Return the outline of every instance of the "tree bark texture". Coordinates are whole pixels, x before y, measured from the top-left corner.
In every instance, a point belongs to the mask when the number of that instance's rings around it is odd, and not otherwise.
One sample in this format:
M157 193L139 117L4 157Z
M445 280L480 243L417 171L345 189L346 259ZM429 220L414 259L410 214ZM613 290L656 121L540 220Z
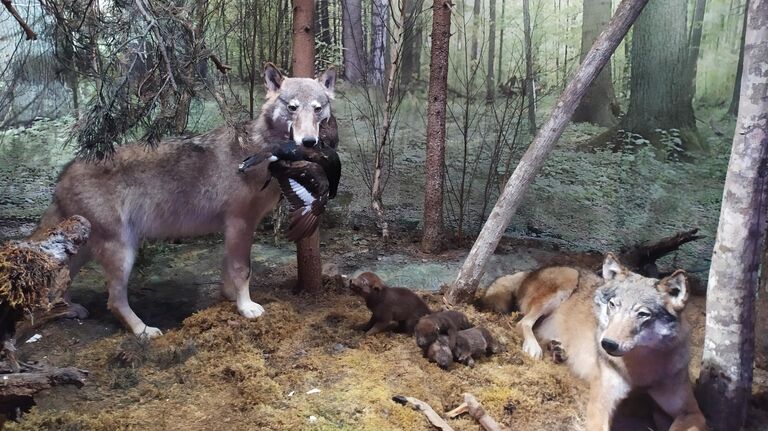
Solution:
M426 174L422 246L422 250L429 253L440 251L443 223L443 190L445 151L445 127L447 82L449 55L449 46L452 4L450 0L434 0L433 5L432 42L428 96Z
M387 0L372 0L371 21L371 49L369 73L369 84L381 88L384 82L385 66L385 53L387 45L387 26L389 18L389 6Z
M628 110L619 127L624 130L639 134L650 140L657 138L655 129L679 129L683 138L684 148L698 145L698 140L693 136L686 136L695 133L696 127L688 81L685 73L688 55L687 24L687 2L678 0L655 0L649 4L634 26L631 55L631 90Z
M400 81L405 86L409 86L418 77L421 66L421 53L423 33L423 21L421 17L421 10L423 6L423 0L405 0L405 19L403 20L404 32L402 44L402 55Z
M717 236L712 258L707 294L706 330L701 371L698 382L697 395L713 431L738 430L743 428L752 387L755 327L755 298L758 281L758 270L765 232L766 205L768 149L768 74L765 62L768 57L768 0L751 0L748 12L741 94L738 117L725 184Z
M610 128L617 123L616 113L618 105L614 92L610 63L603 70L588 90L573 116L573 122L587 122ZM581 61L583 61L593 43L611 18L612 8L612 0L584 0L581 45Z
M744 12L742 30L739 57L731 102L729 108L728 113L735 116L738 110L740 99L741 83L743 68L745 39L747 23L747 11L749 7L750 0L746 0L744 8Z
M481 0L474 0L473 6L472 25L472 29L471 52L471 60L477 60L480 54L479 51L479 42L481 30L481 18L482 20L481 11Z
M501 16L499 30L499 40L498 55L497 78L503 83L505 79L502 75L503 51L504 44L505 16L505 9L506 1L502 0L501 5Z
M328 48L333 42L330 26L329 13L329 0L318 0L316 3L316 23L317 33L320 41Z
M488 44L487 64L486 81L486 101L491 104L494 100L495 94L494 65L495 57L496 21L496 0L489 0L489 21Z
M314 77L314 39L313 30L314 0L293 0L293 57L292 61L293 71L293 76L310 78ZM318 291L322 288L319 227L313 234L297 242L298 288L305 291Z
M524 43L526 68L525 89L528 100L528 116L530 134L535 135L537 129L536 122L536 99L533 67L531 26L530 13L530 0L523 0L524 34Z
M703 21L707 0L696 0L689 39L689 51L687 72L687 76L690 83L690 98L692 101L696 94L696 87L697 65L702 37Z
M473 297L488 260L495 250L499 241L521 201L525 192L565 129L573 113L590 85L596 78L631 26L645 6L648 0L623 0L607 28L600 34L574 76L555 105L548 119L520 161L517 167L507 182L504 189L461 268L456 280L447 293L445 299L450 305L465 301Z
M362 7L361 0L341 0L342 14L342 34L344 53L344 75L347 81L354 84L360 83L363 79L365 75L365 46L363 37L362 14Z
M314 77L314 65L315 49L313 28L314 14L314 0L293 0L293 46L292 75L299 77Z

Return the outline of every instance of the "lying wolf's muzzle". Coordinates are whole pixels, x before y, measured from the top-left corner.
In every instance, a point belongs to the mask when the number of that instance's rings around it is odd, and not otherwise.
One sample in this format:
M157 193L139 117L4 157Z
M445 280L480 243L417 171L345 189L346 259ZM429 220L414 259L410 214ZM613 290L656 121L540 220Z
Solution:
M622 353L619 348L619 344L615 341L608 338L603 338L600 343L603 350L607 353L612 356L622 356Z

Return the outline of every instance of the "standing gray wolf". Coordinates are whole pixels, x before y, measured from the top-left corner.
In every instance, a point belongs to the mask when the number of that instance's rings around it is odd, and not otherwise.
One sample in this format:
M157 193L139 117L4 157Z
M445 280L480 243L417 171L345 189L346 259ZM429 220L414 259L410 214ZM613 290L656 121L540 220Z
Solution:
M373 335L382 331L394 320L400 324L398 328L401 332L411 334L417 321L422 317L430 313L428 306L417 294L405 288L391 287L386 286L376 274L369 272L364 272L349 282L351 290L365 299L366 305L372 312L372 316L364 329L367 335Z
M251 300L249 291L251 242L255 227L266 214L274 209L280 198L280 191L276 183L263 188L270 175L265 164L244 174L239 173L237 168L242 160L278 141L292 139L298 145L313 145L320 139L320 124L330 118L336 71L330 69L317 80L308 78L284 78L272 64L265 66L266 101L258 118L243 125L244 134L238 135L233 128L221 127L199 136L167 139L154 150L135 144L119 147L112 160L97 164L76 160L63 169L54 193L53 202L44 215L37 233L66 217L77 214L86 217L92 224L92 233L86 248L80 251L71 268L72 277L91 256L103 267L109 290L108 307L135 335L149 338L161 335L161 331L144 323L134 312L128 303L127 284L141 240L147 238L172 238L224 232L225 250L221 291L224 297L236 302L240 314L247 318L256 318L264 312L263 307Z
M685 273L680 270L660 280L642 276L627 269L610 253L603 260L602 279L588 271L565 267L544 268L533 272L513 274L494 289L497 299L501 290L512 292L524 317L519 324L524 336L524 350L536 359L542 357L540 343L554 345L575 375L590 382L586 427L587 431L608 431L615 408L633 390L648 393L661 411L673 419L670 431L701 431L706 429L705 420L694 397L688 376L690 327L682 314L689 295Z

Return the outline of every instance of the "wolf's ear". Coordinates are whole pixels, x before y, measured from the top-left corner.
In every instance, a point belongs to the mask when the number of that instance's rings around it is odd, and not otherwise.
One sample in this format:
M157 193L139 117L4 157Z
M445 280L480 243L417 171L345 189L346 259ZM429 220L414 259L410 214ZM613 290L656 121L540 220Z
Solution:
M336 78L336 71L334 67L331 67L325 71L318 79L321 84L326 89L326 93L330 99L334 99L334 93Z
M602 275L605 280L611 280L620 276L624 276L628 271L618 260L613 254L609 252L605 256L602 269Z
M266 88L268 93L273 93L278 92L283 81L284 77L276 67L274 64L268 62L265 66L264 71L264 76Z
M669 276L661 280L657 285L657 289L664 294L665 305L669 311L679 312L682 311L686 304L689 296L686 273L682 270L678 270Z

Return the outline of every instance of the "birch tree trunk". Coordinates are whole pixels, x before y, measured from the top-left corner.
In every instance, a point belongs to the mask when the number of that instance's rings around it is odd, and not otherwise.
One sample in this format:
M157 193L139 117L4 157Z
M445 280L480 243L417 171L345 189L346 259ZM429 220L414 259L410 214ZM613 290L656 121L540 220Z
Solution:
M573 117L573 122L588 122L607 127L615 125L616 121L615 109L618 105L614 92L611 68L608 64L589 88ZM581 61L583 61L593 43L599 34L609 21L611 17L612 7L611 0L584 0L581 42Z
M537 129L536 122L536 101L534 77L533 67L530 13L530 0L523 0L524 34L525 61L526 65L525 89L528 100L528 115L529 129L532 135L535 135Z
M434 0L433 5L432 41L428 98L427 135L426 175L423 229L421 248L424 252L431 253L439 251L442 245L443 185L445 154L445 125L450 29L452 4L450 0Z
M314 0L293 0L293 57L292 62L293 76L310 78L314 77L314 45L313 26ZM298 289L308 291L318 291L322 288L319 227L313 234L297 242Z
M717 236L712 258L707 294L706 331L702 364L697 390L699 400L713 431L740 430L744 425L752 385L755 329L755 298L758 281L758 270L765 231L768 149L768 76L765 63L768 56L768 0L751 0L748 12L741 93L737 124L726 178Z
M362 12L362 7L361 0L341 0L342 16L342 34L344 53L344 75L347 81L354 84L360 83L365 75L365 47L363 41Z
M596 78L646 4L649 0L622 0L607 28L600 34L574 76L555 105L548 119L520 161L517 167L507 182L504 189L460 270L456 280L445 296L446 303L453 304L469 300L473 297L488 261L521 201L525 192L563 132L577 106L591 84Z
M371 49L369 79L369 84L381 88L384 82L385 64L385 54L387 42L387 25L389 17L389 6L387 0L373 0L371 3L372 7L371 20Z

